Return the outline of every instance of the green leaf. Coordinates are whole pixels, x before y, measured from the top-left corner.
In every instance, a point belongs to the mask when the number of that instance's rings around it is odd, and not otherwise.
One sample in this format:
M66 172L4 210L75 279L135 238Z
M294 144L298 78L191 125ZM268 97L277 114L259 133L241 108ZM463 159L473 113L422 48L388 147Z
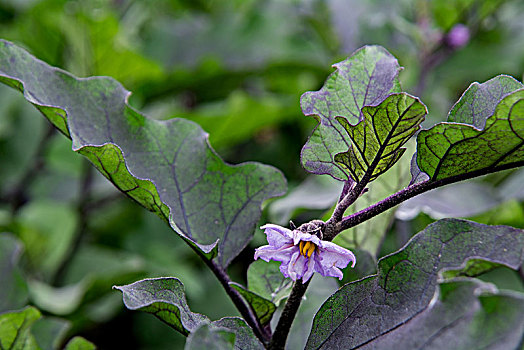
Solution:
M248 289L258 295L270 301L278 306L282 300L288 296L291 290L292 284L291 280L285 278L279 269L280 263L281 262L275 261L266 262L262 260L258 260L251 263L248 269L247 275Z
M353 180L360 183L365 176L372 181L392 167L402 156L406 149L401 147L409 140L412 135L420 129L420 124L427 113L426 107L416 98L404 93L390 95L381 103L377 106L367 106L362 109L363 119L356 125L352 125L343 117L336 118L346 131L351 141L351 145L348 151L335 155L335 161L342 165L350 173Z
M71 339L66 345L65 350L95 350L96 346L92 343L81 337L77 336Z
M507 226L489 226L456 219L445 219L432 224L412 238L405 247L397 252L378 261L378 274L343 286L324 303L315 317L311 333L307 345L307 349L328 348L336 348L338 344L344 344L344 348L350 349L365 345L374 346L385 336L395 337L395 342L412 338L409 327L422 312L432 316L432 300L435 296L439 271L461 267L470 258L481 259L516 269L522 264L524 257L524 231ZM513 324L513 331L522 333L523 313L521 313L521 321ZM417 341L431 340L433 333L424 333ZM461 333L461 341L472 341L468 333ZM483 327L479 324L469 323L469 327ZM476 298L475 293L470 297Z
M225 350L234 349L235 338L235 334L225 329L217 328L207 323L203 323L192 333L188 336L184 350L210 350L208 349Z
M270 322L274 312L275 312L276 308L275 304L268 300L247 289L238 283L230 282L229 284L242 295L243 298L248 302L252 309L255 313L256 317L260 320L261 324L264 325Z
M28 297L28 290L27 285L21 274L21 272L18 267L18 263L22 250L22 246L14 236L8 233L0 233L0 271L3 271L0 274L0 291L0 313L5 311L18 309L26 305Z
M201 324L209 322L206 316L196 313L191 312L186 300L183 284L177 278L156 278L154 279L146 279L124 286L115 286L112 288L120 290L123 294L123 300L126 307L131 310L138 310L151 313L164 322L186 336L197 329Z
M27 307L22 310L8 313L0 314L0 349L19 349L36 350L40 349L31 333L30 329L34 322L40 318L41 316L40 312L34 307Z
M303 165L306 170L315 174L328 174L338 180L350 180L350 173L336 162L334 158L336 154L347 151L351 146L343 127L334 119L339 116L346 118L349 123L355 124L362 120L362 107L367 106L378 106L388 95L401 91L399 82L397 77L400 70L397 60L386 50L379 46L364 46L347 59L334 65L337 70L329 76L321 90L314 92L307 92L301 96L301 105L303 112L306 116L314 116L319 123L302 150L301 159Z
M160 121L148 119L127 105L129 92L113 79L102 77L80 79L36 59L25 51L4 40L0 44L0 81L23 92L26 99L34 105L61 131L72 138L73 150L85 156L121 191L161 217L190 244L213 256L218 241L218 263L224 267L243 249L252 237L255 225L260 215L260 205L265 199L282 194L285 190L285 180L281 172L272 167L256 163L246 163L234 166L227 165L213 150L207 142L207 135L198 125L183 119Z
M524 159L524 94L523 85L505 76L499 76L483 84L473 84L464 94L451 111L447 122L438 124L428 130L421 131L418 136L417 164L420 169L428 175L431 181L439 180L455 176L483 170L496 171L501 169L520 165Z

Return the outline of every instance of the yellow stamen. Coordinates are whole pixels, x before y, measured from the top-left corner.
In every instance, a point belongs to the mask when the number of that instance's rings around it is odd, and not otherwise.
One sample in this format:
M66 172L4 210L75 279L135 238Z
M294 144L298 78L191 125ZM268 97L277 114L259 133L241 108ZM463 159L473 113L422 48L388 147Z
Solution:
M304 241L300 241L299 244L299 248L300 254L302 254L305 241L304 243Z
M310 258L313 253L314 252L316 248L315 244L312 243L309 248L307 252L308 259L309 258ZM305 254L304 255L305 257Z
M308 250L311 244L312 243L308 241L304 243L303 250L301 252L302 255L305 256L306 256Z

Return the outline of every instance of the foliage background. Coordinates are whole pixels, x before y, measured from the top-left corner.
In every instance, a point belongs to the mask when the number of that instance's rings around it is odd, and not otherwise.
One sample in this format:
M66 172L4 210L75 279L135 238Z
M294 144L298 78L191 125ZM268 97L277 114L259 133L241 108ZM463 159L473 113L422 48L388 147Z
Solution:
M41 0L8 0L0 3L0 36L28 49L35 56L78 76L107 75L117 79L133 92L129 103L155 119L182 117L196 121L209 133L212 146L231 164L253 159L280 168L288 179L291 196L267 203L261 223L269 221L285 224L291 218L297 224L323 216L336 200L340 188L327 178L311 179L299 164L300 149L315 125L314 119L302 116L298 100L303 91L319 89L333 65L364 44L384 45L406 69L399 75L405 90L420 97L430 110L424 127L445 120L447 111L472 81L485 81L502 72L521 80L524 69L524 4L520 1L435 1L277 0L265 1L101 0L89 1ZM70 141L49 127L45 119L16 92L0 86L0 231L13 232L25 246L20 265L29 286L29 300L47 315L63 317L73 322L68 335L82 335L102 348L118 347L148 349L183 347L184 338L150 315L124 311L120 292L111 290L112 285L130 283L145 277L175 276L183 280L191 310L208 314L213 319L237 313L216 280L195 255L165 224L118 192L83 159L70 151ZM433 220L446 216L466 217L486 224L507 224L524 229L524 171L503 172L436 192L432 199L425 196L402 206L396 217L383 218L381 229L389 230L378 256L394 251ZM254 248L266 242L260 230L251 244L228 268L233 279L244 284ZM518 274L506 269L498 269L483 277L503 288L524 291L524 286ZM441 42L458 22L468 25L472 37L466 46L454 50ZM324 298L332 291L322 286L313 289L303 312L315 312L315 293ZM359 275L346 275L346 281Z

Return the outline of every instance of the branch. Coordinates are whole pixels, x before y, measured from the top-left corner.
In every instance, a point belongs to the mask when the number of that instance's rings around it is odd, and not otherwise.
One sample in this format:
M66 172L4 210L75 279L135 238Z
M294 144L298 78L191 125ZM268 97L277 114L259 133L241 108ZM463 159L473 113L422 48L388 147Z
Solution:
M336 224L333 232L326 233L324 240L331 240L341 232L357 225L411 198L423 193L439 187L473 178L500 171L518 167L524 166L524 161L521 161L490 168L486 168L468 173L449 177L441 180L431 181L431 180L412 185L396 193L373 205L356 213L346 217Z
M301 280L296 281L289 297L283 310L274 333L269 344L268 350L277 350L284 349L290 329L304 295L308 287L311 279L303 284Z

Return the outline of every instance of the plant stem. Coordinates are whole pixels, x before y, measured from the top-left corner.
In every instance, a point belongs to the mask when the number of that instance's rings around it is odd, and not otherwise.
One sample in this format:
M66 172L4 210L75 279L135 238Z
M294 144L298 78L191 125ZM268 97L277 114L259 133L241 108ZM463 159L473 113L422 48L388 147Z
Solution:
M188 244L203 260L217 278L232 301L249 326L253 329L255 335L266 347L272 335L268 333L269 329L262 327L250 306L246 304L243 298L238 291L231 287L230 283L231 281L228 275L223 268L212 260L207 258L199 249L193 246L188 243Z
M397 205L406 200L433 189L454 183L495 172L518 167L524 165L524 161L521 161L496 167L482 169L464 174L454 176L439 180L430 180L409 186L402 190L367 208L344 218L336 224L333 232L327 232L324 237L325 240L331 240L339 233L347 229L355 226Z
M293 287L290 295L283 310L274 333L269 344L268 350L277 350L284 349L291 326L298 310L298 308L307 289L311 280L311 279L303 284L301 280L296 281Z

